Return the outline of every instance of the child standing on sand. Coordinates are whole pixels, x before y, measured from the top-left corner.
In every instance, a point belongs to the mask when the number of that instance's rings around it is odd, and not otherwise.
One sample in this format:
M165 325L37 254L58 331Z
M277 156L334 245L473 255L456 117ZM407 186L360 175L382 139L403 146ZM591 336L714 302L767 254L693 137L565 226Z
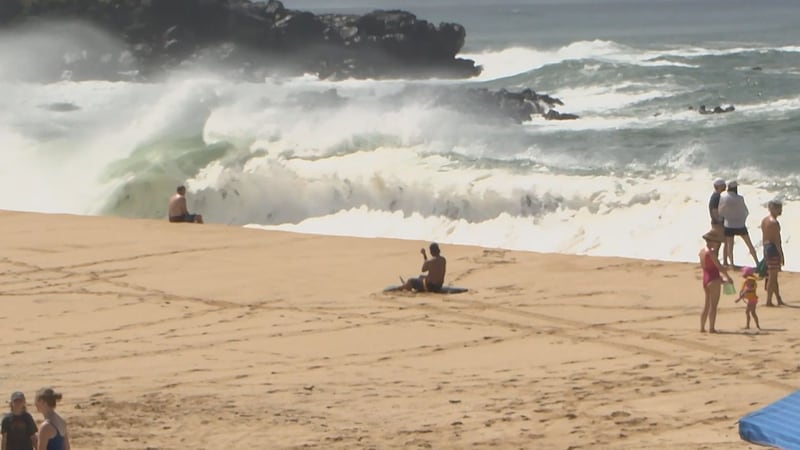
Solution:
M755 271L752 267L746 267L742 270L742 274L745 278L740 291L736 303L743 299L747 299L746 312L746 328L749 329L750 325L751 315L754 320L757 328L760 330L760 326L756 311L756 306L758 301L758 297L756 292L757 286L757 279Z
M38 430L33 418L26 410L26 400L23 392L14 392L11 396L10 402L11 412L4 417L2 421L2 450L32 450L36 441L36 434Z

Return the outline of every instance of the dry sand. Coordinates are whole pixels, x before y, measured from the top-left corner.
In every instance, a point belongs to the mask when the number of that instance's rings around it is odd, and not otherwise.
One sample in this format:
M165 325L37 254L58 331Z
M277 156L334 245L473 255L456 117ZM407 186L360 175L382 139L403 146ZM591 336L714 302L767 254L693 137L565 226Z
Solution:
M451 295L382 294L382 288L418 271L420 242L314 236L211 225L170 224L158 221L0 212L2 251L0 270L2 364L0 395L23 389L31 400L36 389L50 384L65 395L59 410L68 421L74 449L491 448L562 449L572 448L725 449L751 447L738 439L737 418L798 388L798 309L758 307L763 331L744 330L744 308L726 296L721 303L717 335L698 333L702 296L697 265L607 258L564 256L442 245L449 271L447 282L472 289L467 294ZM798 276L782 275L786 301L797 300Z

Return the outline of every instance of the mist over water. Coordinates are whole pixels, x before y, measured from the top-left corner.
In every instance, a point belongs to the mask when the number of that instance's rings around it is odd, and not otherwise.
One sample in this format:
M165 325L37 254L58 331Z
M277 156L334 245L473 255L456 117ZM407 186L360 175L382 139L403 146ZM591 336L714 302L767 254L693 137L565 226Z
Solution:
M13 26L0 31L0 80L9 81L44 83L56 80L70 80L74 77L82 78L90 74L97 79L129 79L135 76L136 64L131 52L126 49L125 43L118 41L110 34L81 21L64 21L42 20L26 26Z
M0 33L0 149L0 209L160 218L166 216L166 200L178 183L188 185L190 207L212 222L315 233L397 237L528 250L693 261L708 223L707 203L712 178L738 179L751 211L749 224L754 242L760 242L758 223L770 198L785 198L784 236L788 255L800 253L793 242L800 156L795 150L800 132L800 48L762 33L762 39L746 41L746 34L716 30L714 41L654 40L647 33L615 39L608 36L608 24L585 25L571 38L554 45L528 40L529 30L491 21L505 16L508 6L487 4L459 8L433 3L413 11L426 20L433 9L484 24L475 31L467 26L468 45L463 55L484 65L482 76L472 80L386 81L363 80L323 81L315 77L271 78L256 82L233 81L218 70L185 69L154 82L140 83L123 77L137 68L120 44L110 41L99 31L68 23ZM521 125L479 112L444 106L406 89L419 86L438 87L532 88L564 100L559 110L579 114L580 120L558 122L535 117ZM118 81L72 81L71 73L59 73L58 82L41 82L41 75L58 70L69 57L99 61L94 70L123 74ZM703 116L695 111L699 105L736 105L734 113ZM554 14L573 17L574 8L589 8L584 2L547 5ZM777 1L761 7L780 16L791 6ZM737 261L748 261L742 245L738 246ZM737 15L752 10L743 4ZM789 256L789 268L800 268Z

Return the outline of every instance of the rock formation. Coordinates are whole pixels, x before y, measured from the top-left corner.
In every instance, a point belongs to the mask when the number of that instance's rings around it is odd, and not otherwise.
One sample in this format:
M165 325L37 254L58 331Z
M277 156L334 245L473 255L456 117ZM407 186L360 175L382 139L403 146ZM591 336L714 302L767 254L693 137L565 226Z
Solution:
M479 74L480 68L472 61L456 57L465 41L465 27L452 23L431 24L406 11L374 11L363 15L321 14L287 9L280 1L254 2L247 0L1 0L0 5L0 30L55 20L78 20L100 28L126 44L128 55L86 54L76 60L69 58L60 69L69 73L76 79L113 78L109 73L118 74L119 78L134 77L145 79L172 68L197 66L224 67L231 73L257 78L272 74L292 74L313 73L325 78L445 77L464 78ZM112 65L111 70L94 70L99 64Z

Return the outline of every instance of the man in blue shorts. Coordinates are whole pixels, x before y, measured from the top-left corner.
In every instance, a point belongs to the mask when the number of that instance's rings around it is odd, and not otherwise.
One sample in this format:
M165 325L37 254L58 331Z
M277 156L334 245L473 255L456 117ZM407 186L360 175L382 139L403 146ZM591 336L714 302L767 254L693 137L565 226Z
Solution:
M766 284L767 295L766 306L774 306L772 299L774 294L778 305L785 305L780 294L778 280L778 275L784 263L784 255L782 247L781 230L781 226L777 219L782 213L782 203L778 200L773 200L768 203L769 215L762 219L761 225L762 233L762 241L764 248L764 256L768 272Z
M169 199L168 210L169 222L178 223L203 223L202 215L198 214L190 214L188 211L186 197L185 198L186 190L183 185L177 187L176 193Z

